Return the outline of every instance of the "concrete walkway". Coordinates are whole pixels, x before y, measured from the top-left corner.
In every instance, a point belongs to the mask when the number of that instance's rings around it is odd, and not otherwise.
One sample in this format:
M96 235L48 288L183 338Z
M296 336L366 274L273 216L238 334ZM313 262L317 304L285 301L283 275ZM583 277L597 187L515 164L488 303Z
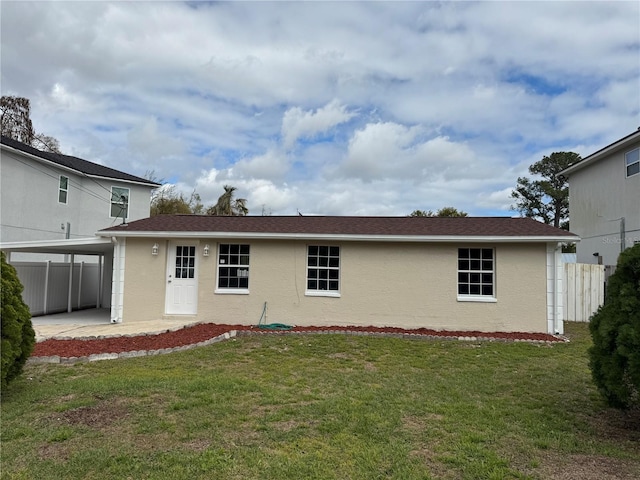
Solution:
M51 338L71 338L152 334L164 332L168 330L174 330L197 323L191 316L183 319L160 319L152 321L134 322L126 322L115 324L110 323L110 309L88 309L78 311L35 317L31 318L36 335L36 341L39 342Z

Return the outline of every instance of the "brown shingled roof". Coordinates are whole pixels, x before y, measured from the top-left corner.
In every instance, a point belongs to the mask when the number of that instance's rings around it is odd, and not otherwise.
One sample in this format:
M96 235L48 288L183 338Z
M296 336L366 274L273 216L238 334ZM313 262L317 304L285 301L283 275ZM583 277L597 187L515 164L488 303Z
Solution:
M58 153L42 151L6 136L1 136L1 144L23 152L88 175L140 183L153 187L158 187L162 184L139 177L105 166L76 157Z
M572 237L578 240L577 236L567 231L561 230L528 218L490 217L378 217L356 216L213 216L191 215L160 215L101 230L102 235L114 234L118 235L166 232L204 233L208 232L215 233L302 235L407 236L468 236L491 237Z

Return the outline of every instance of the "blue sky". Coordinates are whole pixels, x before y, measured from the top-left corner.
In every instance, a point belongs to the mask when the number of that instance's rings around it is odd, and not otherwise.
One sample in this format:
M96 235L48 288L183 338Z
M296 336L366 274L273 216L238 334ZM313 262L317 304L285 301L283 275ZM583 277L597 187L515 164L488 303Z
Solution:
M155 2L1 2L1 94L31 98L34 129L59 139L64 152L142 176L149 170L187 194L195 189L207 205L215 202L225 184L236 186L253 214L400 215L452 205L473 215L511 215L509 193L530 164L555 151L573 151L586 156L640 127L640 4L634 2Z

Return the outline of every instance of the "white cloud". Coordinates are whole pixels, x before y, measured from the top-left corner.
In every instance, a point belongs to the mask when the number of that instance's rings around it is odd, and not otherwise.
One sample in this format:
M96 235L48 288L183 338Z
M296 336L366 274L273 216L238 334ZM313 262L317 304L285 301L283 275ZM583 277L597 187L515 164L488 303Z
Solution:
M256 215L277 213L285 211L292 213L292 206L299 202L297 188L283 184L279 185L269 180L261 178L245 178L237 175L233 169L225 170L212 169L202 172L195 182L195 191L199 193L205 207L215 204L225 185L232 185L237 188L236 198L245 198L251 215ZM180 190L186 193L193 191L186 185L179 185Z
M252 205L252 214L270 214L274 212L280 212L284 210L289 210L289 213L293 213L292 210L298 200L298 193L296 188L292 188L287 185L278 186L271 182L261 179L249 181L245 184L245 188L250 192L248 199L249 205Z
M508 187L496 191L482 192L478 194L477 205L481 207L497 210L508 211L514 203L514 199L510 196L514 188L512 187Z
M239 176L245 179L283 180L289 168L289 160L284 152L272 148L263 154L247 159L243 159L236 162L233 168L234 172Z
M310 111L304 111L298 107L294 107L287 110L284 115L282 123L282 128L283 144L285 149L291 149L299 138L313 138L315 135L326 132L337 125L348 121L357 114L347 111L347 107L334 99L329 103L323 107L318 109L314 112Z
M400 178L411 179L415 182L445 178L452 180L469 175L469 165L475 163L475 155L467 145L450 141L447 137L439 136L425 140L425 129L419 126L408 127L394 123L382 123L368 124L362 129L355 132L349 143L348 150L344 163L339 167L338 175L358 178L367 181L378 179Z
M160 131L157 117L148 117L129 131L127 137L128 141L128 145L132 152L139 154L152 160L156 160L163 157L174 157L180 155L184 152L184 148L181 142L173 136L171 132L167 129Z
M264 204L275 214L294 212L372 214L406 214L415 209L435 209L450 205L475 214L508 214L504 195L531 163L554 151L577 149L584 156L638 128L639 27L640 7L637 2L546 2L543 7L533 2L204 2L1 2L2 55L0 69L2 93L30 97L35 130L57 137L64 151L138 175L153 170L189 193L195 186L207 204L216 200L226 182L233 185L250 201L251 213L260 213Z

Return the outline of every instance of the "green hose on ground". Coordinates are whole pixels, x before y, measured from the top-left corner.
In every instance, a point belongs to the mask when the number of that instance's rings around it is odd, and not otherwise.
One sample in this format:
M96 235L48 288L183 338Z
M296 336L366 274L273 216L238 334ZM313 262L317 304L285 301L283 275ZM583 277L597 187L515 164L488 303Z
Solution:
M293 326L280 323L273 323L267 324L263 323L266 316L267 302L265 301L262 313L257 327L262 329L271 330L289 330L293 328Z

